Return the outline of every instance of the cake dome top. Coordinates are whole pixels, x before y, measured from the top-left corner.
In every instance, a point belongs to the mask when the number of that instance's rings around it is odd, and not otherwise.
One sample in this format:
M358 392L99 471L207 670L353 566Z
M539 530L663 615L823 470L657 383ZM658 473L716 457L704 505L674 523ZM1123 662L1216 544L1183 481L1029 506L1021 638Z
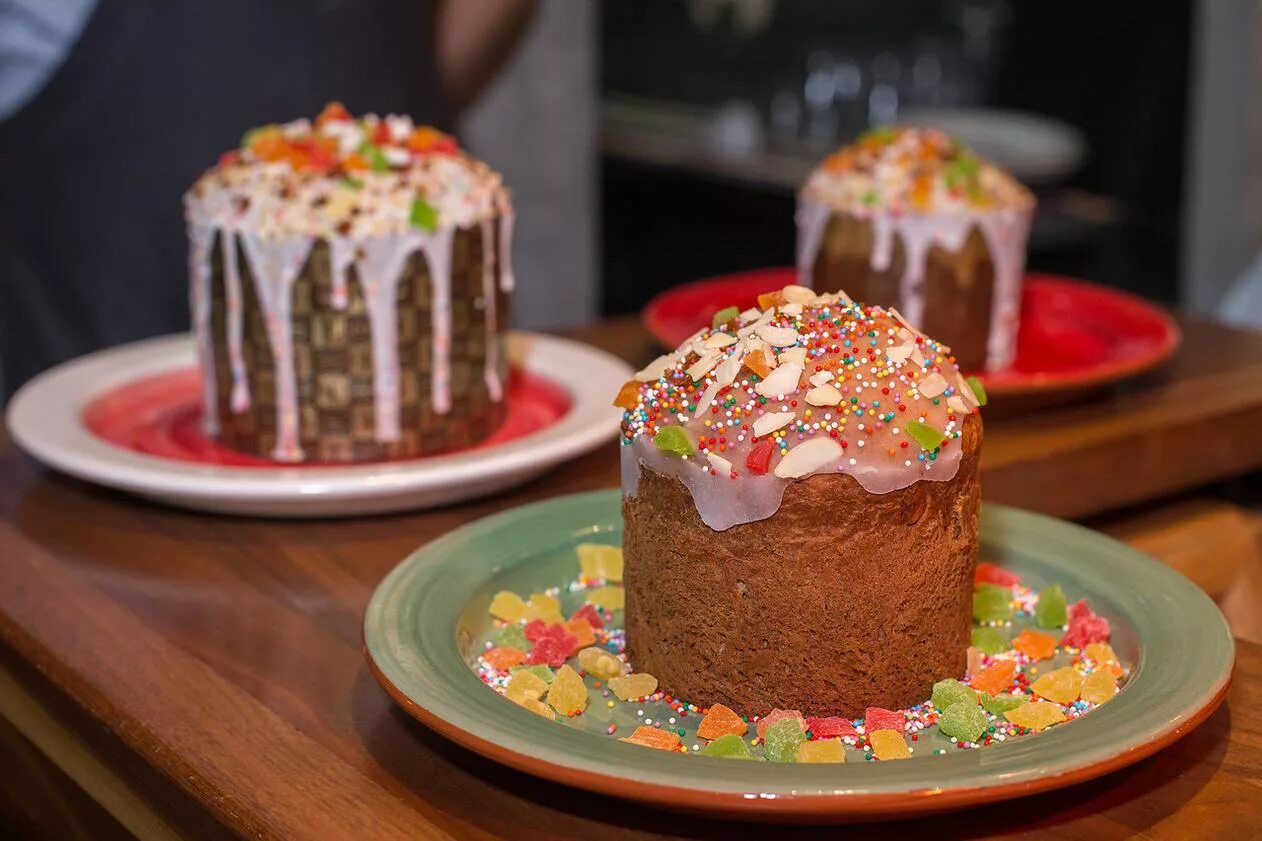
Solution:
M704 521L716 530L774 514L786 482L821 473L849 473L870 493L887 493L923 479L950 481L959 465L964 421L986 400L978 382L962 377L948 348L916 331L896 310L854 303L842 292L818 295L805 287L790 286L759 299L759 306L739 313L734 306L715 314L712 326L699 331L679 348L654 360L621 389L614 404L624 409L622 432L625 490L634 490L640 463L679 478L689 486Z
M1008 207L1032 207L1033 195L1005 170L983 159L939 129L896 127L871 130L825 159L809 177L802 191L804 197L860 216L882 211L893 213L982 212Z
M454 138L430 126L415 126L409 117L396 115L352 117L339 102L328 104L314 122L305 119L255 128L245 133L239 148L222 154L217 165L202 175L185 196L186 216L193 221L270 238L292 235L325 236L373 236L404 232L413 228L466 227L511 210L509 195L500 175L462 150Z

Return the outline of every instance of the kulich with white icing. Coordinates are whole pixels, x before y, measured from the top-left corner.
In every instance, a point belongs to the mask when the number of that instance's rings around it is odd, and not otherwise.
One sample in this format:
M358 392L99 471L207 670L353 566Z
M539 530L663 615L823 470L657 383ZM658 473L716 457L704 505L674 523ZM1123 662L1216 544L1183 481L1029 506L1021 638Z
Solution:
M502 346L513 279L511 264L512 207L499 175L461 150L452 137L399 116L353 118L335 102L316 119L254 129L184 196L190 240L190 304L204 378L205 430L230 447L285 462L336 462L415 457L472 445L492 434L504 418L507 365Z
M898 308L910 322L954 348L961 366L968 370L998 370L1010 364L1015 354L1026 243L1034 206L1033 195L1002 169L980 158L942 132L931 129L877 129L830 156L811 175L800 191L797 214L799 283L819 289L844 288L863 301Z
M643 469L677 478L689 491L703 522L716 532L774 516L788 484L819 474L849 474L869 493L886 494L922 481L951 481L960 465L964 419L978 411L978 396L954 363L949 349L914 329L897 310L857 304L843 293L819 294L798 285L761 298L760 308L719 312L712 327L701 330L675 351L655 359L622 388L615 403L625 410L622 426L623 491L625 497L635 497Z

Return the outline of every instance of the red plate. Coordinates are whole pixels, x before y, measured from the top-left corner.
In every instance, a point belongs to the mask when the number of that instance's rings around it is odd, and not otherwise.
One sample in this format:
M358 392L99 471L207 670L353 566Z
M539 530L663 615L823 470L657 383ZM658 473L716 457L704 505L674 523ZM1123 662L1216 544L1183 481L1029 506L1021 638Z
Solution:
M187 368L131 381L95 398L83 409L83 423L92 433L115 445L135 452L188 462L229 466L290 469L294 467L329 466L316 463L284 464L231 450L206 437L202 430L200 373L197 369ZM474 450L503 444L547 427L564 417L571 408L571 397L564 388L542 377L523 370L514 370L510 377L506 396L509 408L504 424L488 439L469 449Z
M1089 391L1151 369L1169 357L1180 343L1180 332L1171 317L1160 308L1136 296L1079 280L1033 273L1025 277L1017 355L1011 368L980 375L989 394L1040 397ZM645 326L662 344L673 349L708 322L716 311L728 306L749 307L756 303L757 295L797 282L796 269L788 267L756 270L697 281L666 291L649 302L642 315Z

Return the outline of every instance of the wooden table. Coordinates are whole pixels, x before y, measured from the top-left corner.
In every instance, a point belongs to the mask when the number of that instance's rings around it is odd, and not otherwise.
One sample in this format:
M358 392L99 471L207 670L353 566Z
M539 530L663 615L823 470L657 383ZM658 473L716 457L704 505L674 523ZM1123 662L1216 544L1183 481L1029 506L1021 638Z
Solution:
M21 829L43 823L55 837L122 838L125 828L148 837L356 838L511 837L625 838L731 836L741 828L652 810L538 781L456 748L399 712L368 675L360 653L361 612L379 579L414 547L472 519L542 497L616 485L617 467L613 447L577 459L545 478L494 499L413 515L308 523L221 518L163 509L43 471L0 436L0 717L0 768L15 769L0 787L0 818ZM1240 643L1236 679L1226 705L1178 744L1129 769L1068 790L962 814L873 830L881 833L1018 834L1033 824L1039 834L1072 838L1244 836L1262 824L1262 646ZM1108 422L1114 411L1157 412L1161 398L1155 394L1103 407L1060 410L1068 422L1029 457L1019 441L1050 421L999 420L988 427L987 496L1027 493L1015 484L1040 488L1045 510L1093 511L1256 467L1261 454L1246 446L1195 470L1158 469L1152 482L1100 475L1072 494L1056 487L1070 457L1085 471L1103 448L1137 434L1130 421ZM649 342L632 322L624 320L584 332L583 336L636 360L650 354ZM1159 388L1202 393L1177 364ZM1212 408L1228 424L1243 408L1224 396ZM1189 321L1189 351L1200 327Z

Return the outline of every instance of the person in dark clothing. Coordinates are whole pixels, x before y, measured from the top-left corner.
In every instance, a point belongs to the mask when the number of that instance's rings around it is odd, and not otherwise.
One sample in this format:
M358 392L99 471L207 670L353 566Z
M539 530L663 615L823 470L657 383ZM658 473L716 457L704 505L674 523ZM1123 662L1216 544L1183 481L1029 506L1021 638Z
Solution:
M187 187L250 127L316 114L328 100L343 100L353 111L408 114L420 122L450 129L459 111L491 81L521 36L534 10L534 0L203 0L70 0L52 10L29 0L0 0L0 401L36 373L52 365L105 346L187 329L187 245L180 198Z

